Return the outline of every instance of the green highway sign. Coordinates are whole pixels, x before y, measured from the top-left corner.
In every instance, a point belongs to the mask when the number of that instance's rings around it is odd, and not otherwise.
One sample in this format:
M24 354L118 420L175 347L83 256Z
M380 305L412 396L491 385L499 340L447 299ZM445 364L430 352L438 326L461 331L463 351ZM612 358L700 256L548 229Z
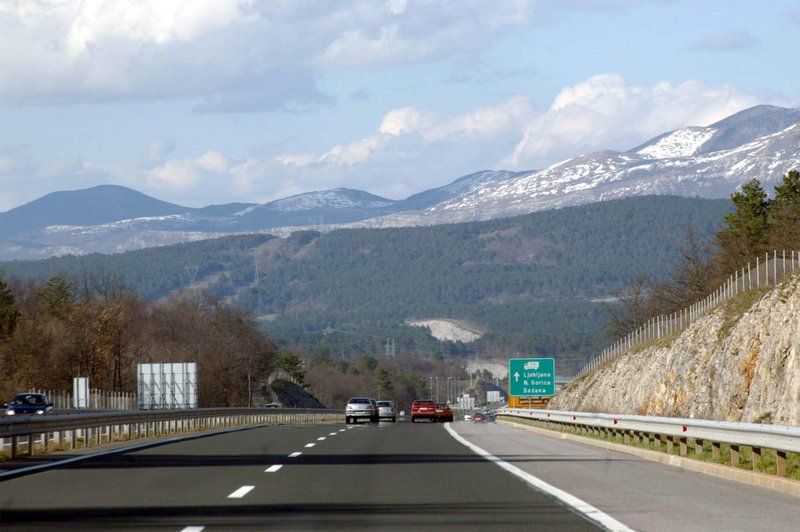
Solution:
M555 360L551 358L532 358L526 359L509 359L509 395L520 397L536 397L553 396L555 392Z

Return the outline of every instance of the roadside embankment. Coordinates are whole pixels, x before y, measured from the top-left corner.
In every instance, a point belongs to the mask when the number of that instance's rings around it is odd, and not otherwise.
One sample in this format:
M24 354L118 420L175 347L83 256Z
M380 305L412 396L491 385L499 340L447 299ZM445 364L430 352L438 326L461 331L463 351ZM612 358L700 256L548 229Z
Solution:
M581 411L696 418L715 420L800 425L800 277L796 276L770 290L746 292L721 305L680 334L636 347L575 381L556 395L548 407L555 410Z

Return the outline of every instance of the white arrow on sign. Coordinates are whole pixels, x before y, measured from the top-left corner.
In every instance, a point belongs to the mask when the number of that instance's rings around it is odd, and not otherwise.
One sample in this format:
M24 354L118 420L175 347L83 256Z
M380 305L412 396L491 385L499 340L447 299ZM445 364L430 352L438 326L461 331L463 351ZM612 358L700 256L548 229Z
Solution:
M515 379L515 382L518 382L519 378L519 376L520 376L518 372L517 371L514 375Z

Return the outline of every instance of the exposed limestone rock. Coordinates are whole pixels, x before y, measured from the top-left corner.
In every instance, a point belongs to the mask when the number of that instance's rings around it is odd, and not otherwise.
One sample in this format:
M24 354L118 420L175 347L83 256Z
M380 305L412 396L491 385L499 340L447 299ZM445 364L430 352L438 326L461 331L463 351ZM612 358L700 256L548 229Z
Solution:
M743 312L741 306L747 293L723 304L676 337L663 339L626 353L565 388L550 403L551 409L678 417L686 417L730 421L759 422L800 426L800 277L796 276L769 292Z

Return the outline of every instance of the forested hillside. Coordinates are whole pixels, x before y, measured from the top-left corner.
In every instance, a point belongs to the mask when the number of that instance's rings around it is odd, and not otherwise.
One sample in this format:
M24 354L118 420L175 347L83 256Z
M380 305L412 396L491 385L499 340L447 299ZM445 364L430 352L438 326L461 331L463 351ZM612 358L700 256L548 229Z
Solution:
M326 351L340 355L382 353L388 338L394 341L398 353L469 355L547 354L562 358L562 372L567 373L608 342L603 333L608 318L599 301L610 297L641 273L662 278L673 264L690 226L698 239L708 238L722 225L725 214L731 210L730 201L654 196L611 201L491 221L413 228L340 230L329 233L299 232L284 240L267 235L247 235L111 255L96 255L0 264L5 276L45 280L58 274L71 279L75 287L122 283L152 301L193 284L259 316L261 325L281 346L308 351ZM482 339L469 345L436 343L424 330L403 324L413 318L455 318L468 320L488 331Z

